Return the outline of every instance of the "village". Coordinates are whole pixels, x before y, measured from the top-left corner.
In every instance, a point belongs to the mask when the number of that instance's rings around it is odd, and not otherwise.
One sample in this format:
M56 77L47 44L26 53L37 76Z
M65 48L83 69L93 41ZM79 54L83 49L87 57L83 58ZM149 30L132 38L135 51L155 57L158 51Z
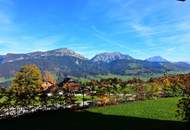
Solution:
M55 110L62 109L80 110L85 109L90 107L101 106L109 105L114 104L125 102L128 102L135 101L136 97L136 94L110 93L108 94L106 91L102 93L93 90L94 86L93 86L89 84L85 84L86 86L83 84L74 80L70 77L66 77L63 81L58 84L56 84L55 80L47 80L42 83L41 87L40 87L36 90L37 92L42 94L42 96L47 99L45 100L51 99L56 100L50 104L52 105L48 105L47 101L45 106L43 105L36 107L31 106L21 107L13 107L5 108L0 114L0 118L14 117L22 115L27 113L31 113L39 111ZM59 101L55 101L58 99L54 99L54 98L59 96ZM63 97L65 98L60 98L61 97Z

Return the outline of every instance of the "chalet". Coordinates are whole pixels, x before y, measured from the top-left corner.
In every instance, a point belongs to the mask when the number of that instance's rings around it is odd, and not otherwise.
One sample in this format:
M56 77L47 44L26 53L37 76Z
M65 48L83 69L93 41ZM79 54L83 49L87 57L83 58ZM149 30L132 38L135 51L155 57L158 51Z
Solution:
M56 85L50 82L46 81L44 82L43 82L41 86L37 89L37 92L42 92L48 95L49 96L50 96L56 93L57 89Z
M55 85L47 81L45 82L43 82L40 88L42 92L43 91L44 91L50 88L53 88L54 86Z
M51 96L55 94L63 95L63 93L70 93L75 94L79 92L81 92L81 88L80 83L77 82L70 78L65 78L61 83L57 84L57 85L48 81L44 81L40 87L35 91L40 92L41 92L47 95L47 96Z
M75 93L79 92L81 90L81 86L80 83L77 82L70 78L66 78L58 85L59 87L62 91L66 91L70 92Z

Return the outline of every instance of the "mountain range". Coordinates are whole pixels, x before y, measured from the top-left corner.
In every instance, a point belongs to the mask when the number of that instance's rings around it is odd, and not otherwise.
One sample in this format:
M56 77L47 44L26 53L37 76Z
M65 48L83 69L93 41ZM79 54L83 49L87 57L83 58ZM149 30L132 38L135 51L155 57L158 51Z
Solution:
M169 71L181 72L184 71L190 71L190 64L185 62L171 62L159 56L152 57L142 60L136 59L128 55L123 54L119 52L107 52L98 54L91 59L89 59L77 53L72 50L65 48L58 49L44 52L35 52L23 54L14 54L10 53L5 55L0 55L0 77L12 77L19 70L21 66L28 64L35 64L39 66L42 71L48 70L54 73L59 76L78 76L76 77L91 75L107 74L128 75L153 74L163 73Z

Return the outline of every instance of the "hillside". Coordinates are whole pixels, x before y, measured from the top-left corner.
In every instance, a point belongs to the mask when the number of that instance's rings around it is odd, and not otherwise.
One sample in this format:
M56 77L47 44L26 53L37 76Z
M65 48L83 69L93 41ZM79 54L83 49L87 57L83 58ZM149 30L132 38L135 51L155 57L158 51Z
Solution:
M0 77L12 77L20 68L22 66L26 64L35 64L40 67L42 71L48 70L60 76L74 76L78 77L90 75L108 74L125 75L129 75L152 74L158 74L171 71L179 72L184 71L190 71L190 65L186 63L182 62L178 62L174 63L170 62L164 62L162 60L155 62L144 60L139 60L132 57L118 52L97 54L96 56L91 59L88 59L81 55L67 48L62 49L58 49L44 52L35 52L24 54L9 54L0 56Z

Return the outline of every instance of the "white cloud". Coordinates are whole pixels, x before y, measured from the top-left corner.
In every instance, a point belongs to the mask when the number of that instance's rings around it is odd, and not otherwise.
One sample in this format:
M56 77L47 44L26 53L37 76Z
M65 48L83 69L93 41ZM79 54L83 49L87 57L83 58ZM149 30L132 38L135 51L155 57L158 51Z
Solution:
M107 45L106 46L108 45L117 47L122 48L127 48L126 45L126 43L124 47L123 44L121 42L113 40L113 37L112 39L110 38L109 37L107 33L105 33L102 31L98 29L93 25L92 28L94 36L99 39L103 41L105 41L103 42Z
M135 31L143 36L146 36L153 32L153 29L150 27L144 25L138 24L132 24L131 26Z
M170 36L162 37L161 36L160 40L162 43L166 43L170 45L176 45L190 47L190 32L188 33L183 33Z
M62 39L62 36L58 35L53 35L55 36L50 36L36 37L26 36L20 37L4 38L0 37L0 46L3 46L2 50L0 50L0 53L4 53L4 54L9 52L19 53L35 51L42 51L50 49L58 42Z
M14 9L13 11L14 6L14 2L11 0L0 0L0 35L2 31L2 33L15 31L17 28L17 27L14 22Z

